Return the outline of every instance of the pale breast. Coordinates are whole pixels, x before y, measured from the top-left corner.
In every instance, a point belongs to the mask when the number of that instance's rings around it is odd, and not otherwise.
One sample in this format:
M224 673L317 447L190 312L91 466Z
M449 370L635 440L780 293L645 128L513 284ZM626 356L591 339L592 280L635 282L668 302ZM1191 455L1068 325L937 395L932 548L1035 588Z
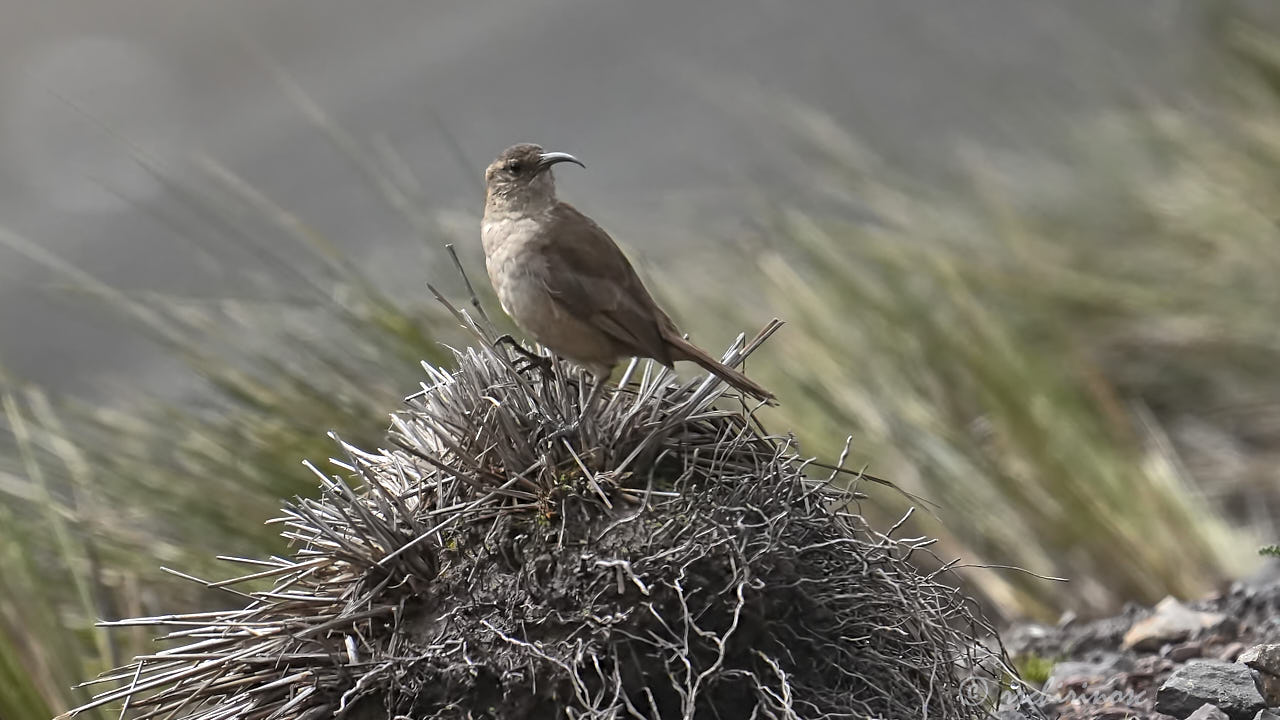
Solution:
M508 220L501 223L485 223L482 229L485 241L487 271L502 308L522 330L557 354L597 371L602 366L612 366L621 353L612 339L571 312L556 299L548 287L548 281L558 269L548 267L548 262L533 240L536 229L529 220Z
M555 308L551 295L541 280L546 271L545 262L534 254L517 250L499 252L487 259L487 268L496 293L504 311L524 329L540 335L538 328L547 323L554 322L559 313Z
M551 299L537 278L545 276L547 269L544 260L533 250L531 240L538 229L532 220L522 219L506 219L498 222L485 222L481 229L486 256L486 269L504 311L524 328L520 315L528 314L528 308L548 303Z

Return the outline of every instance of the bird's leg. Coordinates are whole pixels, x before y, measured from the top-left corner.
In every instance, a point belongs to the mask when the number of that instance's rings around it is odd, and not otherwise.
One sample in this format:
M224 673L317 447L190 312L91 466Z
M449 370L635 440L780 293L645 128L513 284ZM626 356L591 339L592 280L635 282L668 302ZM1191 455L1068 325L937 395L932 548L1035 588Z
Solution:
M577 432L591 416L595 404L602 392L608 379L608 374L602 374L592 373L593 385L583 405L577 418L563 425L552 433L548 438L548 442L552 443L559 439Z
M493 344L496 347L505 343L522 356L511 363L517 372L524 372L536 368L548 373L553 365L551 359L526 348L509 334L504 334L495 340Z
M593 374L593 385L584 404L580 415L579 422L580 423L589 417L593 410L593 406L603 390L609 375Z
M552 368L552 362L551 358L539 355L530 351L525 351L525 356L512 363L517 372L525 372L530 370L537 369L545 375L549 375Z

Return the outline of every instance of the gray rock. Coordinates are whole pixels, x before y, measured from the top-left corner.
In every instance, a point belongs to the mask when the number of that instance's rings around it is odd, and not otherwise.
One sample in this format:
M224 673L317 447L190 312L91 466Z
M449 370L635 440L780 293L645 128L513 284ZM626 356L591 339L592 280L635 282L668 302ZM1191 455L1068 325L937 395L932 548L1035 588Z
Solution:
M1268 707L1280 707L1280 676L1272 675L1266 673L1258 672L1256 682L1259 691Z
M1132 624L1122 641L1124 649L1145 650L1155 650L1168 643L1177 643L1194 637L1205 631L1221 626L1228 620L1224 614L1194 611L1171 597L1167 597L1156 605L1151 615Z
M1072 685L1087 685L1110 677L1118 670L1118 666L1124 659L1118 655L1114 655L1097 662L1073 661L1064 661L1056 663L1052 668L1042 688L1044 694L1053 697L1063 693Z
M1162 651L1162 655L1175 662L1180 663L1203 656L1203 643L1199 641L1191 641L1189 642L1166 646Z
M1186 720L1229 720L1228 715L1217 707L1211 704L1204 704L1198 709L1186 718Z
M1213 660L1196 660L1178 668L1158 690L1155 709L1159 712L1181 718L1185 718L1205 704L1211 704L1223 711L1232 720L1251 720L1259 710L1264 709L1265 703L1256 686L1249 669L1244 665Z
M1240 654L1237 661L1255 670L1258 674L1257 685L1267 705L1271 707L1280 706L1280 644L1265 644L1251 647Z
M1280 676L1280 644L1264 644L1254 646L1244 651L1238 656L1237 661L1262 672Z
M1217 659L1230 662L1235 662L1245 649L1244 644L1239 642L1233 642L1221 648L1218 654Z
M1253 720L1280 720L1280 716L1269 710L1263 710L1259 711L1254 717Z

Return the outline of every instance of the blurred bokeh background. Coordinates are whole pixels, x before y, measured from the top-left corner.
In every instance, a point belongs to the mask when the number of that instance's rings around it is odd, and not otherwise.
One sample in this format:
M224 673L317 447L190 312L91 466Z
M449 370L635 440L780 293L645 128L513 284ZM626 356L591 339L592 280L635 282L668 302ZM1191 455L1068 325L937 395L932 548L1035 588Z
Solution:
M706 347L720 347L774 315L790 323L750 366L784 401L767 422L832 460L852 437L847 460L938 502L912 529L941 537L940 556L1029 570L969 569L972 589L1003 618L1106 613L1126 602L1197 596L1259 569L1258 546L1276 541L1280 488L1280 15L1271 4L1191 0L917 0L890 2L475 0L464 2L293 0L0 1L0 678L2 720L48 717L85 697L69 686L150 647L145 636L94 629L94 619L173 612L226 603L159 568L222 577L215 554L261 555L283 547L268 525L282 498L316 491L302 459L322 463L335 449L326 432L374 447L399 399L417 386L420 359L448 362L442 343L465 341L425 288L430 281L461 303L466 297L446 244L485 291L478 237L482 167L507 144L529 140L582 157L589 168L560 171L562 193L612 230L679 321ZM865 509L889 523L905 509L896 498L875 496Z

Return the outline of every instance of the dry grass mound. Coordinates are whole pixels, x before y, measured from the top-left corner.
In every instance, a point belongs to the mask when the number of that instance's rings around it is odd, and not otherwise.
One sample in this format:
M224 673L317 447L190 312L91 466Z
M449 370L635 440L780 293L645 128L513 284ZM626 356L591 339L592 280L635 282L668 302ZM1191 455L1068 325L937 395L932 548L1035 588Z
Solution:
M943 576L918 571L911 557L931 542L875 532L853 510L863 495L835 475L813 478L791 439L767 434L744 403L706 376L682 383L664 369L634 363L574 432L556 436L579 412L590 383L560 363L520 370L521 355L471 325L482 348L458 351L456 372L426 366L430 381L393 420L390 449L370 452L346 445L337 475L322 474L323 496L290 504L280 522L298 549L291 557L226 559L251 566L247 575L211 584L235 594L240 609L130 620L117 624L166 626L172 645L90 684L103 689L89 707L124 704L122 717L215 720L315 720L319 718L969 718L986 714L962 692L970 676L998 665L976 640L994 634ZM753 342L736 344L724 360L737 364L775 329L772 325Z

